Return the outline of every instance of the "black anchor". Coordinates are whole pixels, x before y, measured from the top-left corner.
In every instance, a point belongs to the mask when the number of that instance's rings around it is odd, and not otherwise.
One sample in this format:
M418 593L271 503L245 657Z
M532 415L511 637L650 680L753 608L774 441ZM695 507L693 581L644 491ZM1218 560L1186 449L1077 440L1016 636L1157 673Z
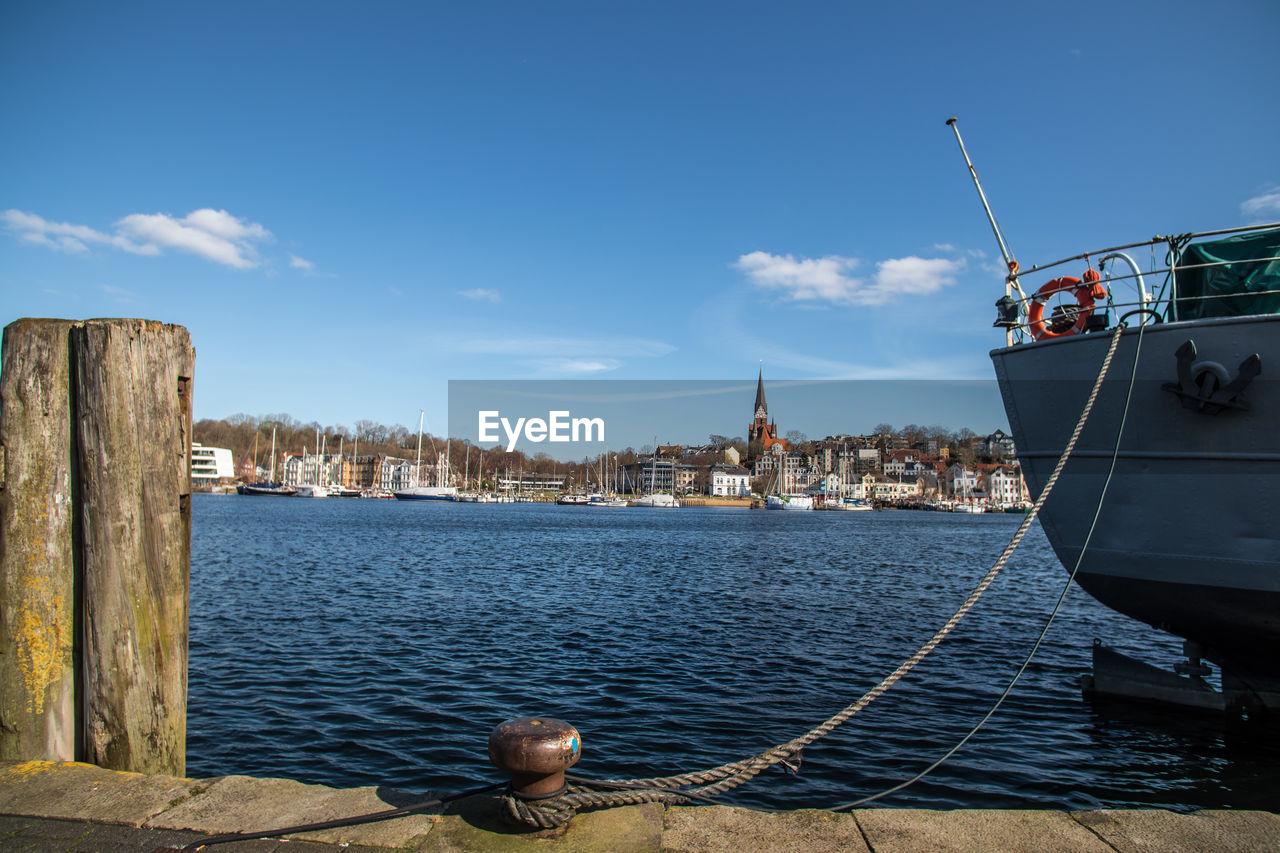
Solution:
M1261 357L1256 353L1245 359L1240 365L1236 377L1224 383L1224 378L1219 372L1221 366L1207 364L1194 371L1197 353L1196 344L1189 339L1176 350L1178 378L1178 383L1165 383L1161 388L1178 396L1185 408L1213 415L1227 408L1249 410L1249 402L1237 398L1261 370Z

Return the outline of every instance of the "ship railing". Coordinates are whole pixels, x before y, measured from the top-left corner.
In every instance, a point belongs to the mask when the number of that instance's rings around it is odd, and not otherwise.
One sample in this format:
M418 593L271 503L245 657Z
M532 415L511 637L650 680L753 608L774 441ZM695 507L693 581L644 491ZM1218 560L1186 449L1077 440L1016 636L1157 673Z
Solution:
M1173 319L1176 304L1241 298L1241 293L1202 294L1191 297L1176 293L1176 272L1190 270L1280 261L1280 255L1196 264L1178 262L1188 245L1200 239L1258 232L1280 228L1279 222L1167 236L1158 235L1147 240L1084 252L1051 262L1022 269L1015 264L1006 279L1011 293L997 303L1001 314L994 325L1008 329L1015 344L1031 340L1028 313L1036 294L1035 289L1029 294L1022 288L1022 279L1084 261L1089 269L1096 261L1101 280L1107 291L1107 300L1093 309L1104 319L1090 327L1089 331L1100 331L1113 327L1110 317L1114 314L1117 323L1128 325L1166 322ZM1125 253L1134 248L1167 246L1163 264L1153 262L1145 272ZM1078 308L1068 303L1060 307L1049 321L1071 326L1078 316ZM1280 288L1248 291L1248 297L1280 295ZM1132 298L1118 298L1116 285L1125 285L1132 290ZM1153 293L1146 290L1147 279L1160 280L1159 290ZM1060 272L1078 277L1079 269ZM1128 271L1118 269L1120 261Z

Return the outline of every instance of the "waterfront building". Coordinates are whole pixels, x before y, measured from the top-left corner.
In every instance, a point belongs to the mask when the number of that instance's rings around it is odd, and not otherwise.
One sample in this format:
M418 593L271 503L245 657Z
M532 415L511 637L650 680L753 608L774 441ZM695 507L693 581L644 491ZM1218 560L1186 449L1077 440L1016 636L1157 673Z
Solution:
M751 474L746 468L736 465L718 464L710 467L709 472L709 483L707 493L713 496L725 496L740 497L749 495Z
M768 484L765 488L773 492L777 491L778 473L780 470L784 493L800 493L819 480L823 473L814 468L805 456L797 453L787 452L784 448L785 442L774 443L770 451L755 461L751 469L753 477L766 479Z
M874 479L873 492L874 499L886 502L896 502L920 496L923 492L923 485L920 478L911 478L899 475L884 475Z
M379 492L388 493L412 488L418 484L414 463L410 460L396 457L379 455L375 459L371 470L377 482L374 486Z
M982 481L978 470L957 462L952 464L944 470L940 478L940 490L947 498L965 500L984 500L987 496L985 489L985 485Z
M520 471L515 473L509 472L497 476L496 480L499 490L506 491L538 491L559 492L564 488L567 475L563 473L541 473Z
M1020 466L1014 465L998 465L987 475L987 490L994 502L1004 505L1010 505L1024 502L1029 500L1029 492L1020 471Z
M191 478L193 486L209 486L230 481L235 475L232 452L228 449L204 446L193 442L191 453Z
M824 500L838 500L842 494L841 481L839 475L833 472L829 472L824 475L818 476L809 483L804 491L812 497Z
M842 478L842 497L858 500L871 500L874 496L874 488L876 480L876 475L870 472L865 472L847 480Z

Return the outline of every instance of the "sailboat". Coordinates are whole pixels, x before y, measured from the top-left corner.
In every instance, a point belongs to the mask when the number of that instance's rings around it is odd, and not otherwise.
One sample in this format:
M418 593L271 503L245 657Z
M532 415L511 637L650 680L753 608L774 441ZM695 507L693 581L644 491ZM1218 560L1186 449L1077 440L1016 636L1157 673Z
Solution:
M243 495L292 497L296 495L296 490L274 481L274 476L276 433L277 428L273 427L271 459L271 467L268 481L261 481L251 484L242 484L237 487L237 493ZM256 468L256 449L254 463Z
M655 435L654 452L650 468L650 492L636 500L634 505L638 507L657 508L680 508L680 503L674 496L677 473L676 461L672 461L672 493L654 492L655 487L657 460L657 444Z
M589 499L587 506L602 508L624 508L629 505L626 499L619 497L609 491L608 474L606 459L607 453L606 449L606 456L601 457L601 476L602 492L597 495L592 495Z
M323 456L320 432L318 428L316 434L317 438L315 471L312 484L300 484L297 488L297 495L300 497L325 498L329 496L329 491L321 483L322 476L321 472Z
M785 485L786 454L778 454L778 473L776 479L777 494L767 496L765 508L773 510L813 510L813 500L811 496L804 494L791 494L786 492Z
M453 501L457 493L457 488L447 485L447 471L448 465L447 458L437 453L437 486L423 486L418 484L421 468L421 447L424 419L424 413L420 411L420 420L415 471L415 486L394 492L394 497L399 500L434 501Z
M361 493L359 489L349 487L340 483L331 481L328 487L327 486L330 497L360 497ZM344 479L343 473L345 466L345 459L343 454L344 444L344 437L340 435L340 445L338 457L338 479ZM355 462L355 457L353 453L352 467L354 472Z

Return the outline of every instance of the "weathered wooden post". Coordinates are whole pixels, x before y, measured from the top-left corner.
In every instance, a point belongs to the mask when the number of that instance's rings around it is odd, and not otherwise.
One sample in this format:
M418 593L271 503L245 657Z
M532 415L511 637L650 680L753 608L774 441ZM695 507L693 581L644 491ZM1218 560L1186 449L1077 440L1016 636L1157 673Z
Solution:
M72 760L77 750L74 654L76 591L73 548L72 437L69 388L69 337L72 321L23 319L6 327L0 347L0 552L0 759Z
M186 693L190 551L190 465L191 401L194 355L186 328L141 320L90 320L73 331L77 467L80 476L84 644L84 760L101 766L138 772L182 775L185 768Z
M33 383L28 374L45 368L29 353L53 347L16 343L38 331L57 336L42 324L61 322L65 370L60 391L68 446L32 448L31 455L44 452L43 484L28 484L30 508L15 507L7 496L0 503L0 573L1 613L24 612L9 588L21 585L23 553L10 545L32 540L31 520L60 506L50 472L69 467L71 523L56 534L72 555L73 656L77 661L72 742L76 758L113 769L181 775L185 768L187 629L190 546L190 465L191 401L194 355L186 329L140 319L18 322L6 328L2 388L22 391ZM65 757L65 718L52 723L46 715L42 724L58 728L60 753L38 755L0 730L1 748L15 757ZM0 437L6 448L35 442L27 432L9 432L11 396L0 397L4 429ZM60 641L63 622L37 615L30 618L32 634ZM6 691L17 662L0 657ZM12 644L13 627L6 621L3 641ZM10 336L17 356L10 359Z

